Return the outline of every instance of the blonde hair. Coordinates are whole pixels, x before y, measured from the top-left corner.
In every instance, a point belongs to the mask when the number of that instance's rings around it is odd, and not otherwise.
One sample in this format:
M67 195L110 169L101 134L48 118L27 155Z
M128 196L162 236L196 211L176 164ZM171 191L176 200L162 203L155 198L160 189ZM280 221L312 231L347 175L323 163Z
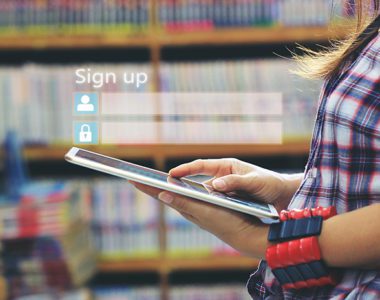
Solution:
M339 74L345 67L353 62L359 53L377 33L379 29L379 25L375 21L379 14L380 0L355 0L355 5L356 25L351 28L351 32L345 40L332 42L331 46L323 49L322 51L316 51L303 47L298 47L304 52L303 56L294 55L294 57L299 64L298 69L293 72L305 78L315 79L318 78L329 79Z

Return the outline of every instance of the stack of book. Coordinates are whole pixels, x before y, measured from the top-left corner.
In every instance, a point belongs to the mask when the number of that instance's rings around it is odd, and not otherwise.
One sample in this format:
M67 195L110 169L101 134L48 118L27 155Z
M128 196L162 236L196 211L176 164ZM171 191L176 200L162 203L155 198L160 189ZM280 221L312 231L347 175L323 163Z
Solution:
M156 13L159 25L168 31L179 31L212 30L216 28L235 27L246 27L272 25L295 26L325 26L331 21L331 0L237 0L233 1L227 0L155 0L157 8L156 12L151 11L151 4L149 0L131 0L97 1L84 0L80 1L70 0L30 0L28 1L0 1L0 34L15 34L19 33L36 35L43 34L97 34L102 32L127 34L146 31L150 23L150 16ZM349 9L347 4L350 0L336 2L335 14L339 16L347 16Z
M164 0L158 0L159 21L164 29L171 32L180 31L209 30L213 30L217 28L236 27L246 27L276 25L285 26L325 26L332 20L331 1L329 0L263 0L184 0L180 1ZM336 16L347 16L346 1L337 1L335 12Z
M90 198L84 195L82 191L73 184L45 182L28 184L22 191L22 195L17 204L7 203L0 205L1 271L6 281L9 298L14 298L32 294L62 292L82 285L91 277L96 267L96 257L94 248L91 241L91 233L88 224L90 213L88 206Z
M90 182L86 181L75 180L80 185L82 194L90 194L91 220L93 236L97 251L101 259L107 260L153 258L159 257L160 253L159 228L159 201L137 190L124 180L99 178ZM179 213L172 209L165 208L166 232L166 254L171 257L226 255L239 255L236 251L214 236L183 218Z
M229 93L280 93L282 100L282 113L280 119L282 123L282 133L283 141L309 138L311 134L316 112L321 83L317 80L307 80L291 74L290 70L298 68L294 61L282 59L259 59L255 60L220 61L181 63L170 63L162 64L160 69L161 87L162 92L208 93L212 92L224 94ZM187 126L185 131L181 124L185 124L186 114L179 115L176 119L177 125L166 129L164 126L162 135L167 140L191 141L195 138L208 141L225 139L230 143L238 142L247 143L258 143L261 139L256 136L258 130L253 131L248 121L259 121L263 124L268 120L262 115L257 118L257 113L263 110L262 104L260 107L253 105L245 108L244 115L239 115L225 126L222 119L215 123L215 118L211 118L208 123L203 121L201 130L197 130L195 126ZM187 103L188 114L199 110L199 104L196 100ZM207 115L219 116L220 107L214 104L213 109L207 105ZM236 123L239 129L229 133L227 129ZM265 130L265 137L269 136L270 130ZM255 117L248 120L246 115ZM252 103L260 103L252 99ZM222 107L227 107L223 102Z
M225 256L231 255L235 256L240 254L228 245L210 233L200 228L186 219L176 211L170 208L166 208L166 215L167 239L166 252L169 257L179 257L216 256L220 255Z
M112 32L119 32L124 34L144 30L147 28L149 21L149 4L148 0L133 0L99 1L83 0L79 1L73 0L31 0L27 1L0 1L0 34L12 34L19 33L36 35L37 34L54 34L58 33L71 34L87 34L98 33L103 31Z
M100 179L92 182L89 186L92 196L91 206L92 208L92 225L97 248L101 257L105 259L146 258L156 257L159 256L159 233L158 235L159 210L158 201L138 191L124 180L110 179Z
M214 300L218 299L229 300L246 300L251 299L244 285L227 283L222 285L202 285L180 286L176 286L170 287L168 299L171 300L196 300L200 299L205 300ZM158 288L152 287L124 287L117 286L113 287L99 287L94 290L95 296L97 300L117 300L121 299L136 300L144 299L145 300L155 300L160 299L160 292Z
M183 286L173 287L169 292L169 300L196 300L198 299L207 300L221 299L226 300L247 300L251 299L245 286L238 284L223 284L218 285L199 285Z
M14 300L55 300L59 299L60 300L92 300L93 298L91 293L89 289L81 288L83 289L76 289L71 291L65 292L49 293L45 293L18 297Z
M134 286L128 287L115 286L113 287L98 287L93 290L97 300L119 300L123 299L134 300L142 300L140 299L149 300L156 300L160 299L160 291L158 287L149 287L151 286L143 287L132 287Z
M151 67L147 64L98 64L76 65L52 65L48 66L44 65L29 64L22 67L0 67L0 121L0 141L4 140L7 130L12 129L17 132L21 140L27 143L40 144L49 143L71 143L73 139L71 122L73 114L73 102L74 92L131 92L150 91L152 82L142 85L138 88L132 84L125 84L122 79L124 73L145 72L151 78ZM77 69L91 70L92 74L96 73L103 74L107 72L113 72L119 80L115 83L104 83L102 89L94 87L94 82L98 83L100 79L98 75L95 80L81 84L75 84L77 79L75 75Z

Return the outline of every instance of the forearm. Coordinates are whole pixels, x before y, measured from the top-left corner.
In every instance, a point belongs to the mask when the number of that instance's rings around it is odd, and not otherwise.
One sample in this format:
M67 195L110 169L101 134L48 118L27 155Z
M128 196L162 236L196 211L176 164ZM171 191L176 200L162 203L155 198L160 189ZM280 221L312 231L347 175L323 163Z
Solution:
M319 241L323 259L329 266L336 267L348 267L369 268L374 269L380 267L380 204L376 204L350 212L339 215L324 221Z

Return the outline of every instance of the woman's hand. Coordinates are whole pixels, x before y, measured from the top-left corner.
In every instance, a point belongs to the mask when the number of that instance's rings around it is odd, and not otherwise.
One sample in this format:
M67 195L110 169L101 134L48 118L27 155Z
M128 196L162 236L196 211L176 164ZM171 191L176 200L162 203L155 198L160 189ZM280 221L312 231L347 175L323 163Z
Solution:
M245 255L260 259L264 258L267 245L268 226L262 223L254 217L246 215L201 201L181 196L177 194L171 193L138 183L132 182L133 185L143 192L148 194L154 198L158 198L169 206L181 213L187 219L202 228L210 232L234 248L241 253Z
M278 173L232 158L220 159L198 160L185 164L179 166L171 170L169 174L174 177L181 177L199 174L213 176L213 179L209 182L215 190L222 192L237 192L243 193L254 199L269 203L274 205L278 211L285 209L288 205L293 195L300 184L302 178L302 174L290 175Z
M198 200L192 199L137 183L132 183L139 189L155 198L159 199L182 214L187 219L213 234L243 254L257 258L263 258L268 244L267 240L268 228L256 218ZM296 189L301 177L300 174L291 180L287 175L283 175L234 159L222 159L218 160L197 160L170 170L170 175L174 177L180 177L199 174L209 175L214 177L210 182L216 190L224 192L242 192L262 201L274 204L278 210L286 207Z

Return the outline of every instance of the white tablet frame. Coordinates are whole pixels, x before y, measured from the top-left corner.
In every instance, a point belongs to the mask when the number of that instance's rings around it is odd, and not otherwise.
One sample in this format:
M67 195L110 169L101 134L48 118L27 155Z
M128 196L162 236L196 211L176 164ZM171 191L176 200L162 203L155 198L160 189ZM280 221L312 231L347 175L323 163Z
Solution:
M279 222L279 217L278 213L273 205L268 204L269 212L247 205L242 204L221 198L216 195L207 194L173 184L161 181L145 176L114 167L77 156L78 151L83 151L93 155L107 158L115 161L134 165L149 170L162 173L164 175L168 176L168 174L163 172L127 162L87 150L74 147L72 147L65 156L65 158L68 162L102 172L129 180L137 182L161 189L169 191L192 198L198 199L210 203L257 217L264 223L269 224Z

